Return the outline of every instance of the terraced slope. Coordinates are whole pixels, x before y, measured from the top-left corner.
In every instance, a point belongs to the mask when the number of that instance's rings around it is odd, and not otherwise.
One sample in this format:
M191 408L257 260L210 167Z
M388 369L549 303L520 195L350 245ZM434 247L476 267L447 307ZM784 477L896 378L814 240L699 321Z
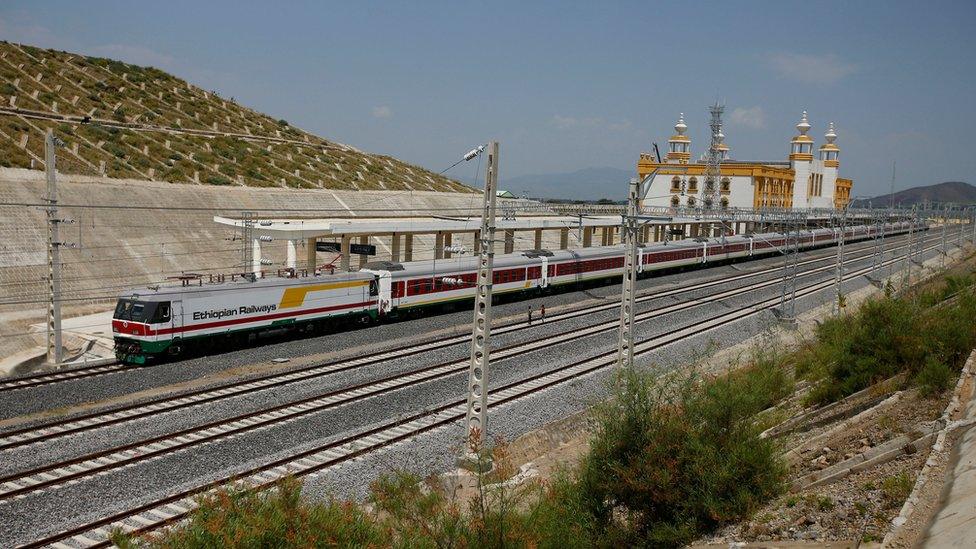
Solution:
M192 184L233 185L264 187L475 192L470 188L429 171L386 156L370 154L302 131L285 122L255 111L154 68L0 41L0 167L44 169L43 136L49 127L67 144L59 155L59 172Z

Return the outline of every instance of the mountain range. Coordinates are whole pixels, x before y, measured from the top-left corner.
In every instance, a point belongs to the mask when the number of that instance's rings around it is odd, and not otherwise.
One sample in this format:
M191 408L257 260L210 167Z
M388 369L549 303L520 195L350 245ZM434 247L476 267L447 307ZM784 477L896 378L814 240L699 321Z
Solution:
M894 198L893 204L897 205L908 206L921 203L925 201L941 203L971 204L976 203L976 186L964 182L952 181L931 185L914 187L889 194L873 197L870 201L874 207L883 207L892 202L892 195ZM869 200L859 200L855 205L865 205Z
M626 199L629 180L636 175L635 171L609 167L591 167L569 172L531 174L499 180L498 189L508 191L515 195L537 198L593 201L604 198L616 201ZM463 182L479 187L483 187L483 180L477 182L469 179Z

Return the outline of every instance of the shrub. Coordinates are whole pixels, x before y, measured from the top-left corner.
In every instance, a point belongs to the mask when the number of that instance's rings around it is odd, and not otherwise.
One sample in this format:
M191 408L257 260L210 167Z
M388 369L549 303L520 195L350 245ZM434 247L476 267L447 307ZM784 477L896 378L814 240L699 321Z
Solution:
M274 548L299 547L324 547L333 545L338 541L347 546L381 546L383 538L382 533L366 513L354 505L335 501L324 503L307 504L301 501L301 484L293 479L286 479L276 491L256 492L234 489L224 489L202 499L189 521L164 534L163 538L151 541L145 545L161 547L251 547ZM122 549L138 547L142 544L116 532L111 540Z
M231 180L226 177L219 175L214 174L207 177L206 183L212 185L231 185Z
M932 396L941 393L950 387L954 380L955 374L952 369L943 362L934 356L927 357L924 365L917 375L915 380L920 392L924 396Z
M866 303L856 314L826 320L816 330L816 341L807 345L798 356L797 373L819 381L807 399L815 403L832 402L900 373L906 373L909 379L920 385L923 393L932 394L943 390L976 344L976 298L967 292L958 293L971 282L968 277L949 278L943 288L917 296L916 300L886 298ZM941 303L946 296L958 294L954 302Z
M580 496L596 524L606 531L610 545L678 546L719 525L746 517L766 500L781 492L784 468L771 441L758 438L759 430L750 417L767 406L774 396L785 391L783 379L764 368L753 368L729 377L702 380L693 375L662 378L647 373L627 372L620 375L613 399L596 412L598 427L580 474Z

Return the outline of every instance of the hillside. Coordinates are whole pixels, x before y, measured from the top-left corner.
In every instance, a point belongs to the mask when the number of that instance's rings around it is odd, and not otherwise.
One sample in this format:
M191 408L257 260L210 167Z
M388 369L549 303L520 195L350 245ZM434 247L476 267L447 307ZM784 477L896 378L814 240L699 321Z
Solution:
M894 193L894 203L905 206L917 204L927 201L931 203L946 203L967 204L976 203L976 186L963 182L944 182L934 185L914 187ZM887 194L869 199L875 207L887 206L891 201L892 194Z
M471 192L475 190L429 171L386 156L370 154L305 132L286 122L255 111L154 68L0 41L0 167L43 169L43 144L45 131L51 127L66 144L59 154L58 169L66 173L181 183L265 187Z

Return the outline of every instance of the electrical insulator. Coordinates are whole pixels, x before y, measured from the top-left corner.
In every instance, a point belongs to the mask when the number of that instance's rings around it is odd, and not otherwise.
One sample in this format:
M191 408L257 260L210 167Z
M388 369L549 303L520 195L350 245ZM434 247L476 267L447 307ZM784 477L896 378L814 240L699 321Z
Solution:
M269 266L273 264L274 263L270 260L266 259L261 259L260 261L261 265Z
M271 242L274 240L273 237L266 235L262 235L258 237L258 240L262 242Z
M486 149L485 145L482 145L474 149L473 149L464 155L463 160L468 161L474 158L480 154Z

